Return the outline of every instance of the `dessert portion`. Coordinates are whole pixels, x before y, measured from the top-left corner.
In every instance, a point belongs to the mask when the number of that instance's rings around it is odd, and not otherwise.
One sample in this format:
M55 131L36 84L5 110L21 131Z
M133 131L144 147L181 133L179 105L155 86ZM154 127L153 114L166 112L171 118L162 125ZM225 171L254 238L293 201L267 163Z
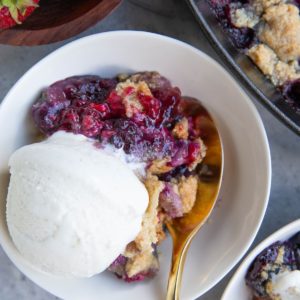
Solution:
M258 300L295 300L300 299L300 232L299 232L288 240L281 242L276 242L261 252L255 259L249 267L246 277L246 283L253 293L253 299Z
M263 74L267 76L275 86L279 88L287 100L295 106L299 108L300 102L300 68L299 64L300 54L300 28L299 1L287 0L208 0L210 6L223 27L228 34L234 46L248 55L259 68Z
M11 176L7 200L7 220L9 231L15 245L24 258L37 268L52 275L70 277L88 277L104 271L119 254L125 250L126 245L134 239L141 229L141 223L148 204L148 194L146 189L134 172L142 166L123 160L110 149L95 148L94 141L84 136L61 131L54 134L45 141L25 146L17 150L11 157L9 161Z
M205 114L197 100L183 97L179 89L171 85L170 81L156 72L144 72L131 75L120 75L115 78L107 79L92 75L71 77L57 82L44 90L40 98L32 107L33 118L37 127L48 139L57 138L57 133L67 135L85 137L92 141L96 151L113 153L114 159L121 159L140 181L147 191L148 199L138 232L133 236L133 228L126 236L132 239L121 250L121 241L117 242L120 246L110 257L115 256L111 261L108 269L126 282L140 281L155 275L159 269L158 246L165 238L165 223L182 216L191 210L196 200L201 163L207 151L201 137L208 134L201 129L201 121ZM107 200L105 204L116 211L115 215L125 209L126 202L122 204L122 192L138 194L127 183L128 174L122 173L113 178L109 165L96 166L99 173L80 172L84 183L94 177L91 181L99 183L99 189L107 182L106 191L111 190L114 198L112 207ZM109 248L113 246L113 240L118 238L122 233L114 234L107 229L107 240L101 238L102 228L99 232L99 243L110 239ZM140 190L142 203L127 214L136 212L138 217L144 207L144 193ZM101 195L95 193L93 201L98 201L101 208ZM115 181L116 195L112 190L111 181ZM110 218L113 223L119 218L110 214ZM93 218L97 218L98 211L93 209ZM103 269L104 265L99 261L100 265L93 268ZM90 183L85 189L96 189ZM108 172L105 182L100 179ZM58 178L64 181L62 171ZM83 181L78 176L78 185ZM136 202L135 197L131 203Z

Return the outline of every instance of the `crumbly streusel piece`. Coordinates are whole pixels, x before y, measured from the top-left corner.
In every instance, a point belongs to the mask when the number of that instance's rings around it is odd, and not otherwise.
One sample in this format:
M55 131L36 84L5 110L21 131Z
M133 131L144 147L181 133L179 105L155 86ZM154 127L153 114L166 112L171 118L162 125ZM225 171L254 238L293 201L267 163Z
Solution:
M172 160L169 158L162 158L164 159L159 159L152 161L152 162L149 168L148 167L148 172L150 172L152 174L162 174L170 171L174 168L171 166L167 164Z
M127 262L125 266L125 269L126 273L129 278L135 276L135 275L145 271L146 270L148 270L153 269L151 270L159 269L159 263L157 259L153 254L153 248L152 251L140 251L137 247L136 243L132 242L126 247L125 256L127 258Z
M172 129L172 133L176 138L183 139L187 139L189 134L188 129L188 122L187 118L184 117L178 122L176 124L173 130Z
M246 27L253 28L253 27L260 22L259 16L254 8L255 7L249 6L231 10L231 20L233 24L237 27Z
M129 278L141 272L150 268L154 268L158 264L157 260L153 255L153 244L156 244L158 241L157 229L159 225L158 213L159 195L163 189L164 185L156 176L148 175L145 181L145 186L147 189L149 196L149 202L148 207L144 215L142 223L142 227L140 232L135 240L127 246L124 256L129 259L126 265L126 272Z
M149 196L149 204L145 214L144 215L142 223L142 228L140 232L135 240L138 248L142 251L148 251L152 252L152 248L151 245L157 243L156 227L158 222L157 209L158 209L159 199L160 192L163 190L164 186L163 182L159 181L156 176L148 175L145 181L145 186L148 192Z
M197 177L195 176L191 176L187 177L181 177L178 184L178 189L179 193L182 203L183 213L187 213L191 210L195 203L197 195L198 181Z
M237 27L247 27L252 28L257 24L260 22L260 18L268 8L269 8L276 5L285 3L287 1L283 0L253 0L251 1L250 1L249 5L244 5L244 6L240 8L234 9L234 6L231 10L231 20L233 24Z
M143 81L136 83L133 82L128 79L124 82L119 83L116 88L117 94L123 98L123 103L125 107L126 113L127 118L131 118L135 112L139 111L143 111L143 107L138 98L138 96L140 93L147 96L153 97L151 92L147 84Z
M297 63L295 62L288 63L288 64L281 61L277 61L279 62L275 65L275 68L273 76L275 78L277 78L277 83L278 85L282 85L287 81L291 81L300 78L300 73L297 73L296 70Z
M279 60L274 51L267 46L263 44L259 44L251 48L248 52L249 57L250 57L261 70L265 75L269 77L274 85L278 86L282 85L286 81L295 79L300 78L300 73L297 73L297 64L293 63L286 63Z
M146 82L150 89L153 90L159 89L170 88L171 86L170 82L164 77L159 74L160 73L153 71L155 72L147 72L137 73L130 76L130 80L133 82L137 83L142 81Z
M281 3L285 3L287 1L285 0L252 0L252 5L255 9L257 13L257 14L261 15L264 11L265 10L270 7Z
M159 245L166 237L166 235L165 224L166 220L170 217L160 208L158 211L158 218L159 220L156 227L156 231L158 243Z
M259 44L249 49L248 54L250 57L261 70L265 75L272 76L272 75L274 71L275 64L276 64L278 60L276 54L270 48L263 44Z
M273 49L279 58L284 62L288 62L296 60L300 57L300 24L299 9L295 5L289 4L281 4L272 6L265 10L263 18L266 23L262 28L259 34L259 39Z

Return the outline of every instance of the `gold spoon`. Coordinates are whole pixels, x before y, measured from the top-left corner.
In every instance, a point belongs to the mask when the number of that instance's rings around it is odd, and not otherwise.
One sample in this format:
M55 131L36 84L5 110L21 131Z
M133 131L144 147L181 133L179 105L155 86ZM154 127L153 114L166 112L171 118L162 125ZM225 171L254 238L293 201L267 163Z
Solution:
M191 98L186 98L188 103L187 108L190 113L201 115L200 121L201 137L207 148L206 155L202 163L202 169L200 170L198 188L196 201L191 211L183 217L174 219L166 224L173 241L173 251L168 283L168 287L166 300L179 300L181 281L186 254L190 244L194 236L206 221L212 211L219 192L223 170L223 154L222 145L218 131L214 122L207 110L201 105L199 101Z

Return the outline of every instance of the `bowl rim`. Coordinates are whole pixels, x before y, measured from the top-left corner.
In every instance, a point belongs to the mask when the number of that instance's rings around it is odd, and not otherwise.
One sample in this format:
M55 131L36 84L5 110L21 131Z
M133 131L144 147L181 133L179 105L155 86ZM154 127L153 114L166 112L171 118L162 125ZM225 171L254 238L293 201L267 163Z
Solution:
M270 150L267 135L261 118L254 104L249 97L230 73L220 64L207 54L189 44L171 37L160 34L143 31L133 30L118 30L92 34L70 42L56 49L37 62L22 75L15 83L8 92L0 104L0 114L16 88L24 83L23 82L30 73L44 63L50 60L54 57L61 54L62 50L66 52L73 47L82 43L90 42L99 38L109 38L121 35L126 36L130 35L133 36L147 37L156 40L162 40L190 51L204 58L211 64L215 66L218 71L231 80L232 85L243 95L243 101L245 101L249 110L254 116L261 135L262 142L261 146L267 167L265 171L266 175L266 184L262 193L262 199L264 200L263 207L260 213L257 217L257 222L248 238L248 242L242 247L242 251L232 261L230 265L221 272L219 276L212 280L202 292L197 293L192 297L196 298L204 294L222 280L241 259L245 254L253 242L260 227L266 211L270 195L272 171ZM15 262L11 254L6 252L6 247L2 246L5 252L18 269L19 267ZM4 240L1 234L0 237L0 245L4 245Z
M260 253L265 249L272 244L277 241L284 241L286 240L295 234L300 231L300 218L299 218L284 226L280 228L268 236L264 239L252 250L245 257L231 278L224 291L222 295L221 300L225 300L229 299L227 295L232 289L232 287L237 279L239 279L243 274L243 278L250 265L259 253Z

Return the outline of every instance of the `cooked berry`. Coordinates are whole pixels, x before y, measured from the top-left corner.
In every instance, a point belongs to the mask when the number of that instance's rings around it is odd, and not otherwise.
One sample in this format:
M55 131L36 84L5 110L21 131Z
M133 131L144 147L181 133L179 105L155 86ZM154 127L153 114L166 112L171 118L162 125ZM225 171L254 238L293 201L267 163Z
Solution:
M102 120L110 117L110 109L107 104L103 103L117 83L115 79L103 79L97 76L84 76L80 77L72 77L55 83L45 90L42 95L40 101L33 105L33 117L36 124L43 133L50 135L59 130L64 130L83 134L89 137L97 137L103 125Z
M166 156L172 157L171 165L175 167L184 164L190 164L196 159L199 146L193 141L179 141L174 138L170 129L178 116L178 105L181 100L180 90L171 86L168 80L154 72L133 75L133 79L141 78L147 82L152 88L153 97L139 94L139 100L143 107L143 111L135 113L131 118L126 117L126 110L122 98L114 89L118 82L114 79L104 79L97 76L90 76L72 77L56 82L44 91L40 100L33 107L33 113L34 121L42 132L49 135L59 130L63 130L85 135L89 137L98 139L102 142L112 143L116 148L123 148L127 154L132 154L144 161L148 162L155 159L161 159Z
M299 105L300 105L300 79L297 80L288 82L284 84L283 89L283 95L290 101Z

